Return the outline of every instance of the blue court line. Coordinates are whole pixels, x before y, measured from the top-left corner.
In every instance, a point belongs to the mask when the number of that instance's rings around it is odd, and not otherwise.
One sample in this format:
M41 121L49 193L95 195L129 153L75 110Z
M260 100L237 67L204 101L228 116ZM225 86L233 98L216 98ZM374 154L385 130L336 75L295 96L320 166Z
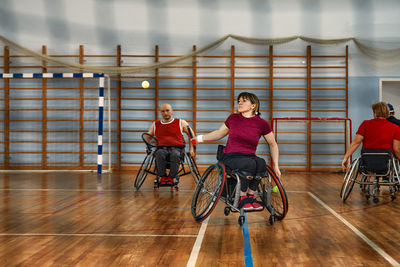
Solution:
M244 255L245 267L253 267L253 262L251 249L251 245L249 233L249 230L247 222L247 217L245 212L244 214L245 218L245 222L242 227L244 250Z

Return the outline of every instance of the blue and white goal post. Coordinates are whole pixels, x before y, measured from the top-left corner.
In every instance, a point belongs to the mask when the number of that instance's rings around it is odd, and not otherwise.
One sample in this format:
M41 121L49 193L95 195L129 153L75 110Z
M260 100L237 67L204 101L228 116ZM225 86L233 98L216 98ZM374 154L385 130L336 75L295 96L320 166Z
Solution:
M97 173L100 174L106 172L111 172L112 169L111 164L111 121L110 80L109 76L102 73L0 73L0 79L27 78L44 78L48 79L57 78L98 78L98 93L99 91L98 100L98 120L97 161ZM108 157L108 170L104 170L103 165L103 131L104 109L105 100L104 96L104 92L105 78L107 78L108 84L108 96L107 100L108 122L108 149L107 153ZM80 171L88 171L86 170L77 170ZM95 171L94 169L89 171Z

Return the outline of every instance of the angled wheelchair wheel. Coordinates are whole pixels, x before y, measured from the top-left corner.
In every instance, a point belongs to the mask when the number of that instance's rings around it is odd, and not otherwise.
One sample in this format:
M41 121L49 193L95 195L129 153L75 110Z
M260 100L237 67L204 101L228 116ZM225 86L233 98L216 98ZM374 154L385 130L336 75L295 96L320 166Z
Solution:
M347 171L345 175L340 194L341 197L343 202L345 202L349 196L353 188L359 172L358 173L359 159L355 159L357 160L354 160L350 167Z
M201 176L194 159L190 155L188 152L185 156L190 170L196 184L197 184Z
M288 201L286 193L284 188L280 180L275 173L271 167L267 166L267 170L270 177L270 179L261 179L260 183L260 187L262 191L261 197L263 202L267 209L274 217L274 219L283 220L287 214L288 208Z
M153 154L154 152L149 153L151 154L147 154L138 172L135 180L134 185L137 190L139 190L142 185L144 181L147 176L148 172L149 171L151 166L154 159Z
M191 205L191 209L192 215L196 221L202 221L208 217L216 206L221 194L225 181L225 167L222 163L218 163L208 167L198 182L195 189L192 199Z

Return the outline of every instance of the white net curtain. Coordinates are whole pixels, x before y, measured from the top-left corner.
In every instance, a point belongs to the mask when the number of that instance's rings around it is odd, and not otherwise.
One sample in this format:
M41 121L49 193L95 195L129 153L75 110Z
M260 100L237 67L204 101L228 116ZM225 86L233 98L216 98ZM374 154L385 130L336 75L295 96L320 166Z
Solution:
M312 44L325 45L336 45L351 42L353 42L362 54L374 60L394 63L400 61L400 48L389 48L376 46L372 45L373 42L352 37L347 38L329 39L321 39L302 36L296 36L280 38L253 38L229 34L195 51L176 58L157 63L138 66L126 66L122 67L86 65L78 64L48 56L41 54L14 42L0 35L0 40L5 44L12 48L31 56L36 59L59 64L67 68L83 72L92 72L112 74L126 74L144 72L159 68L165 66L172 65L208 51L219 46L229 39L232 39L250 44L259 45L276 45L288 43L299 39Z

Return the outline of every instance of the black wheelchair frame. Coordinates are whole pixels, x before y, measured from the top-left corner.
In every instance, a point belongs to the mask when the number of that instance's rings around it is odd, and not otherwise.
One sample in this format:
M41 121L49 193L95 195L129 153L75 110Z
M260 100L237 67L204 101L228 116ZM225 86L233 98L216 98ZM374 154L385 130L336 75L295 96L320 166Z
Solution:
M383 197L386 195L378 195L381 186L387 186L389 189L389 195L393 201L396 197L396 192L400 190L399 169L399 162L392 154L390 150L384 149L363 149L361 152L361 157L354 160L351 164L350 168L347 169L343 182L340 194L343 202L347 200L353 188L355 183L359 184L362 191L365 192L365 196L367 200L372 196L374 204L379 202L378 197Z
M155 137L150 135L146 133L142 133L142 140L146 143L147 150L146 151L146 155L140 167L134 182L134 186L138 191L146 179L148 174L156 176L154 183L154 190L163 185L160 185L159 178L157 175L155 160L155 154L157 150L157 141ZM197 183L200 177L200 173L194 160L189 153L183 153L183 154L177 176L173 185L167 185L175 188L177 191L180 177L190 174L192 174L194 181ZM189 170L185 170L185 160L189 168ZM169 166L166 167L169 168Z
M231 212L239 212L238 224L241 226L245 223L244 211L242 207L244 203L239 204L240 180L239 175L227 168L221 161L208 167L197 184L192 198L191 207L191 213L195 220L200 222L206 219L212 213L220 198L225 204L224 213L227 217ZM288 210L288 202L285 190L280 180L276 175L271 167L267 165L267 175L261 179L254 199L265 208L270 213L269 222L272 226L275 222L275 219L280 220L284 219Z

